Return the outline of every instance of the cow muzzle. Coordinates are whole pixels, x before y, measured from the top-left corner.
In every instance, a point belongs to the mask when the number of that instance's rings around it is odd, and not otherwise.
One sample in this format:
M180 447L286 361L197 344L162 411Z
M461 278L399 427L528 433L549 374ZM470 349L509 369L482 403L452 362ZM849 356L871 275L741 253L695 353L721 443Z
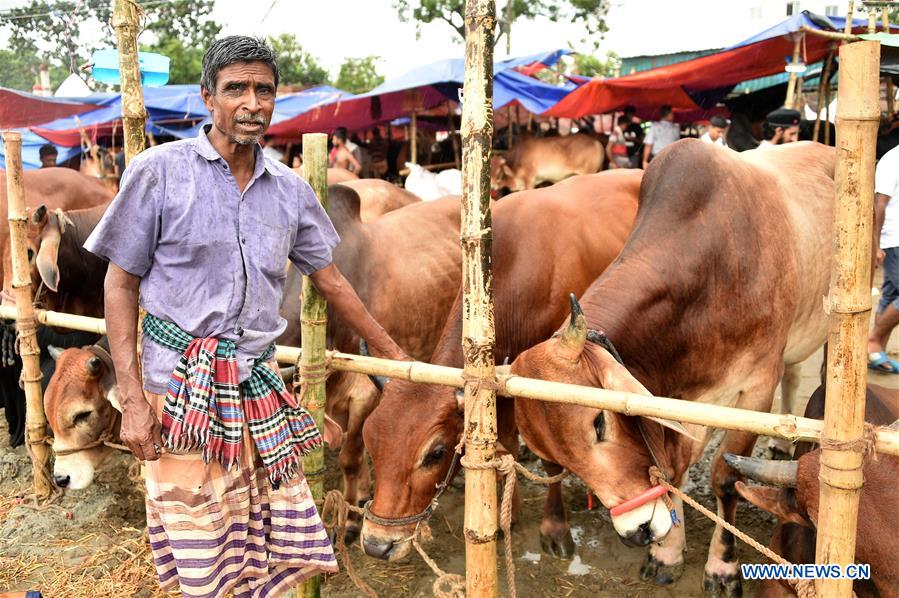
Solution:
M415 530L413 525L410 529L401 528L380 529L380 526L372 525L369 521L364 521L360 535L362 547L366 555L378 559L392 562L400 560L408 556L412 548L411 537Z
M613 515L612 520L615 530L626 545L633 546L645 546L663 539L669 532L672 526L671 516L661 497L633 509L619 515Z
M54 466L53 477L57 487L75 490L84 489L91 485L94 478L96 467L101 459L87 454L89 451L57 457Z

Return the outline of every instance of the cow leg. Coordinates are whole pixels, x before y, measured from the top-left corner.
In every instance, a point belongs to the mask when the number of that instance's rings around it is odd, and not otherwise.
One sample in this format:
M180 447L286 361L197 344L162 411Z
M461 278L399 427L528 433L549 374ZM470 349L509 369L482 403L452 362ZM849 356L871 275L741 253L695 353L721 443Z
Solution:
M703 587L714 597L742 597L742 589L734 535L717 524L709 548L708 558L705 565ZM722 455L726 452L742 456L750 455L757 437L752 433L728 431L712 463L711 484L717 499L717 514L731 525L735 523L738 497L734 484L741 477L723 461Z
M341 448L338 461L344 478L344 496L348 503L363 506L370 496L370 475L364 448L362 431L364 422L376 405L377 392L373 385L363 376L359 376L360 380L355 382L352 387L352 395L350 399L345 442ZM358 539L361 527L361 518L359 514L350 512L348 516L346 527L345 540L350 546Z
M541 547L544 552L559 559L569 559L573 557L575 552L575 546L568 522L563 500L561 481L549 485L547 496L544 507L544 514L540 527ZM548 476L552 477L561 473L563 469L560 465L546 460L542 460L544 470Z
M684 563L683 553L685 549L685 522L683 512L683 501L677 497L671 498L674 503L678 518L681 522L679 526L672 528L662 541L654 544L650 547L646 561L641 568L641 579L660 585L668 585L674 583L683 575Z
M784 373L781 380L781 408L780 412L783 414L794 414L795 402L801 380L801 372L802 364L798 363L785 366ZM782 438L770 438L768 448L772 459L790 459L792 446L790 442Z

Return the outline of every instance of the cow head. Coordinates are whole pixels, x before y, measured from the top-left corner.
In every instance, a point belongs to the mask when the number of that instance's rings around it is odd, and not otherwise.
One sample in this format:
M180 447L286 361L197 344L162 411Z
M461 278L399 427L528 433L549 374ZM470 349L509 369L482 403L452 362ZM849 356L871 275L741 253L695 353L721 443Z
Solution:
M120 410L115 398L115 380L110 361L102 359L92 350L81 348L73 348L62 351L51 347L51 353L56 361L56 370L48 385L44 400L48 422L54 434L53 450L69 454L56 455L54 471L54 479L59 486L74 489L83 489L91 484L96 469L109 455L112 450L102 445L79 450L97 441L108 431L116 431Z
M516 178L513 170L503 156L491 156L491 186L492 196L497 199L513 192L523 190L524 186L521 181Z
M374 515L387 519L398 519L418 514L425 510L436 494L436 487L444 480L451 465L455 447L462 431L462 416L461 405L454 390L447 387L424 385L394 379L384 387L379 405L368 417L363 428L364 443L372 458L377 482L370 510ZM415 528L415 523L404 526L383 526L366 519L363 523L361 537L364 550L370 556L392 561L404 558L412 549L410 538Z
M28 260L30 265L33 288L37 289L41 282L51 291L57 292L60 278L58 259L60 244L67 225L71 225L71 221L60 209L50 213L45 205L41 205L33 211L27 223L26 233L26 244ZM5 246L2 251L3 259L3 294L4 300L12 295L12 268L11 247Z
M628 416L608 411L572 405L517 399L516 404L516 422L527 445L541 458L557 463L580 477L607 508L611 509L651 488L648 468L657 463L675 481L681 476L689 463L679 437L664 430L669 428L685 433L681 425L661 419ZM651 394L630 373L603 344L603 337L594 331L588 331L585 318L573 296L570 324L559 334L519 355L512 365L511 373L515 375L645 395ZM671 528L672 522L668 511L660 497L631 511L612 517L614 528L624 542L633 545L647 545L663 538Z

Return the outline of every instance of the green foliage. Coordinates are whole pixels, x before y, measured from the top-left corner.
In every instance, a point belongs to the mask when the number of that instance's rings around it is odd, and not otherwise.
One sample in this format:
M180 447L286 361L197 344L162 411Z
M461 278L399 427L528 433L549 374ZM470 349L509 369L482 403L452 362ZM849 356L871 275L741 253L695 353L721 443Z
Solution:
M579 53L574 56L575 64L574 62L573 74L589 77L603 76L604 77L615 77L620 70L621 62L617 54L613 52L608 52L604 60L596 56Z
M111 26L112 0L58 0L50 4L43 0L32 0L26 6L3 11L2 27L9 33L9 46L13 53L22 56L43 56L51 66L51 82L54 78L53 66L64 67L66 75L87 62L94 50L115 46L115 35ZM197 65L205 50L220 32L221 26L210 18L215 0L171 0L170 2L148 3L143 9L141 49L165 54L172 58L172 83L199 81L200 70Z
M384 77L378 74L376 63L383 59L374 55L360 58L347 58L340 68L339 74L335 85L340 89L355 94L365 93L384 82Z
M320 65L317 58L304 50L294 34L282 34L277 37L270 37L268 40L277 57L281 76L281 83L287 85L319 85L328 82L328 71Z
M587 36L602 35L608 30L605 22L605 18L609 4L608 0L506 0L504 4L498 2L497 11L499 32L496 37L496 44L510 32L512 23L518 19L532 19L544 16L552 21L578 22L583 24ZM458 35L457 41L464 40L465 35L464 20L464 0L394 0L394 7L402 20L423 23L430 23L436 21L445 21Z
M6 87L30 92L37 81L41 62L36 52L21 54L7 50L0 50L0 87ZM61 67L50 66L50 80L53 87L58 86L68 74L68 70Z

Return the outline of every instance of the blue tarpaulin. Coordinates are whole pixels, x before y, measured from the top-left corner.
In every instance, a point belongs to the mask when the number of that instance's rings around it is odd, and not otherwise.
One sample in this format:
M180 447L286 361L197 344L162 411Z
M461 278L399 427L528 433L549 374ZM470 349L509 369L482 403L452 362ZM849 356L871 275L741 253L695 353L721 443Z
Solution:
M552 85L512 70L507 70L496 74L494 78L494 108L498 109L516 100L529 111L536 114L541 114L556 104L564 97L579 86L575 83L569 80L561 86Z

